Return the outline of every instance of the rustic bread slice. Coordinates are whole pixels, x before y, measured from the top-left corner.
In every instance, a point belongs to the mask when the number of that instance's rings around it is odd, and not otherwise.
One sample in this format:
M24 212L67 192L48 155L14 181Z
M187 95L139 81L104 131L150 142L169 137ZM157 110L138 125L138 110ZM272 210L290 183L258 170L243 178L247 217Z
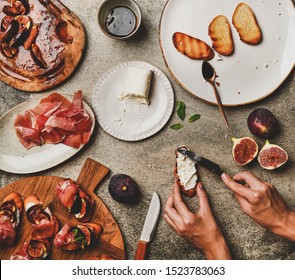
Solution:
M175 155L176 153L176 162L174 171L174 175L176 179L176 182L180 188L181 192L185 195L190 197L195 196L198 179L196 165L191 159L186 156L183 155L176 150ZM187 147L183 146L179 148L188 149Z
M207 44L203 41L201 40L180 32L175 32L172 39L175 47L178 51L192 59L201 60L211 60L214 56L214 52L212 48Z
M239 34L241 41L242 41L248 44L255 45L256 45L260 43L262 39L262 33L255 16L253 12L250 7L246 4L244 3L240 3L236 8L233 14L232 21L233 24Z
M232 54L234 50L234 46L230 25L227 19L224 15L218 15L213 19L209 25L208 29L208 33L212 41L213 45L212 44L213 49L219 53L220 54L226 56L228 56Z

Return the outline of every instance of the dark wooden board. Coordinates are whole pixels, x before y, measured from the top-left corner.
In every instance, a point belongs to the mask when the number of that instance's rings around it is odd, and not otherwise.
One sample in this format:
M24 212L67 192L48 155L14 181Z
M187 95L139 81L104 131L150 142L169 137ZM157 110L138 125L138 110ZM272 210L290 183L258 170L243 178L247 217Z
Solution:
M96 195L93 192L97 186L105 177L109 173L109 169L91 159L87 159L76 182L80 184L83 190L87 192L92 197L95 202L92 221L103 225L103 232L101 236L92 248L71 252L63 251L52 246L52 253L50 259L86 259L89 257L97 257L103 254L107 254L116 259L125 259L124 241L119 227L112 215L102 200ZM13 191L17 192L25 197L31 194L36 194L42 202L50 202L50 207L52 211L57 217L61 226L66 223L73 225L78 223L74 216L67 211L56 197L56 186L63 178L52 176L39 176L22 179L17 181L0 189L0 202L2 204L3 198ZM9 246L0 246L0 259L9 259L11 254L22 247L24 241L29 240L32 227L23 213L21 223L17 231L17 240L15 245Z
M43 57L48 66L46 69L36 66L29 51L20 46L18 54L13 58L8 58L0 51L0 80L15 88L25 91L32 92L37 92L49 89L58 85L67 79L73 72L79 63L82 57L84 51L86 39L86 34L83 26L78 17L67 8L58 0L30 0L31 10L27 15L31 18L34 23L40 26L38 36L49 36L44 40L36 38L36 43L42 51L46 50L47 56ZM62 42L57 38L56 31L56 23L60 21L66 22L67 26L67 32L72 38L72 42ZM2 1L0 4L0 22L5 15L2 11L4 5L8 5L8 2ZM60 42L65 50L61 53L59 44ZM48 16L51 16L50 20L48 22Z

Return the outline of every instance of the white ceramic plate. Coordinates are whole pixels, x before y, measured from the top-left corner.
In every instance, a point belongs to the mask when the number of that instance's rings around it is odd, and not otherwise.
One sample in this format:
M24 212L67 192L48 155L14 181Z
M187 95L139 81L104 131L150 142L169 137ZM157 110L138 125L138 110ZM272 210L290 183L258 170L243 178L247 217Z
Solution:
M232 15L240 0L223 1L217 0L168 0L162 14L160 26L160 42L164 58L171 73L179 84L190 93L207 101L216 104L212 87L209 83L205 83L201 71L202 61L191 60L177 51L172 42L172 37L175 32L182 32L202 40L211 46L212 42L208 34L208 25L214 17L221 14L225 15L230 23L235 47L234 54L228 57L223 56L219 57L217 51L214 58L211 62L219 77L216 81L220 83L218 90L223 103L228 106L248 104L259 100L271 94L284 80L294 67L295 55L295 16L293 3L289 0L284 1L272 0L243 1L251 7L255 14L263 35L263 41L258 46L251 46L240 41L238 34L231 23Z
M39 94L34 96L23 103L13 108L0 118L0 170L18 174L25 174L32 173L48 169L61 163L68 159L78 152L84 145L81 145L79 149L72 148L63 144L45 144L41 146L36 146L26 150L20 143L16 135L13 123L15 115L21 113L30 108L34 108L39 102L43 98L50 94ZM91 130L92 134L95 124L95 117L91 108L84 102L83 103L84 109L87 111L91 118L93 124ZM72 95L62 95L71 101L73 96Z
M130 61L118 65L112 68L101 77L94 89L92 103L99 123L104 130L111 135L116 138L127 141L136 141L144 139L153 135L159 131L167 122L172 114L174 103L174 94L170 83L166 76L158 69L152 65L141 61ZM153 70L153 76L150 89L150 105L139 104L132 100L122 101L118 100L117 96L121 89L127 74L127 70L129 66Z

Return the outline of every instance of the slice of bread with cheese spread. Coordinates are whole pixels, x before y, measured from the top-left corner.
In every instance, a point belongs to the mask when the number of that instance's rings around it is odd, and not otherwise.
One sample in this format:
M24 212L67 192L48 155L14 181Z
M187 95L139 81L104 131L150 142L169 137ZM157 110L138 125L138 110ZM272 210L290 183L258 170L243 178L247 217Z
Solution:
M232 21L232 22L238 33L240 37L241 41L251 45L256 45L260 43L262 39L262 33L255 16L252 10L248 5L244 3L240 3L236 8L233 14Z
M179 186L182 193L190 197L195 196L198 179L197 171L195 162L193 161L188 157L184 155L183 155L176 150L175 155L176 153L176 162L174 171L174 175L176 179L176 182ZM189 149L187 147L183 146L181 146L181 148L185 149Z
M149 96L150 86L153 72L154 71L143 68L128 67L128 71L123 87L122 92L119 93L118 98L120 100L128 99L132 99L140 103L149 105Z
M216 51L220 54L226 56L228 56L232 54L234 50L234 45L230 25L227 19L224 15L218 15L213 19L209 25L208 29L208 33L212 41L213 45L213 49Z

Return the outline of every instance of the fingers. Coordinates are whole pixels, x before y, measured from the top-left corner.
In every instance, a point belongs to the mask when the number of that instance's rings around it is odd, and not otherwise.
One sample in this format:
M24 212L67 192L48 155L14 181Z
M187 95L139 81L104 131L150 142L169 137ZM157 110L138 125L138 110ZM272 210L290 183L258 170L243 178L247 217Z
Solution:
M182 199L180 192L179 186L176 184L175 183L173 190L173 203L175 208L180 215L181 216L185 218L187 218L191 213L186 206Z
M237 174L232 178L236 181L238 181L242 180L246 182L250 187L251 189L255 190L259 189L263 182L261 181L250 172L244 172Z
M167 216L169 216L170 219L174 224L181 223L183 222L181 217L174 207L174 203L173 194L171 194L168 198L165 207L165 212Z
M203 188L202 183L199 182L197 185L197 195L199 202L199 212L207 213L212 211L210 207L208 198L207 194Z
M174 222L173 222L167 214L164 214L164 219L167 223L167 224L173 228L180 236L181 234L178 229Z
M248 200L241 196L237 194L235 194L235 196L239 203L241 207L244 212L244 213L248 214L251 209L251 205Z
M224 173L223 173L221 177L224 183L236 194L248 200L248 201L252 201L253 199L253 191L250 189L238 183L229 176L228 174ZM237 177L241 179L238 180L244 179L243 177Z

